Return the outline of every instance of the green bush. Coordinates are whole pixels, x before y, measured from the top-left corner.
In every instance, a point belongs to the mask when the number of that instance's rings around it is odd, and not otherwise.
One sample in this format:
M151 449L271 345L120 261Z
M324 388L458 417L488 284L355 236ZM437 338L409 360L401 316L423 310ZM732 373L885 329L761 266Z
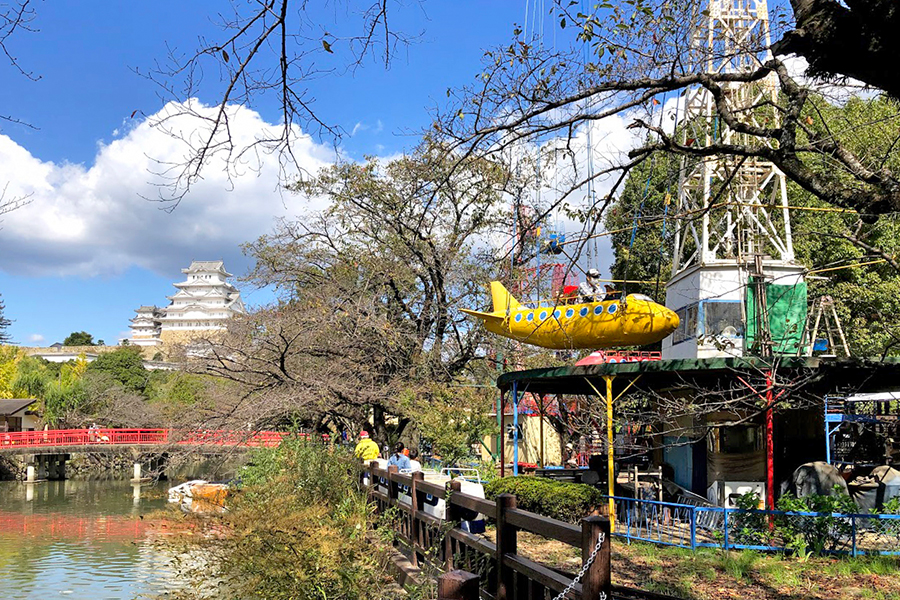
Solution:
M734 517L733 542L744 545L763 545L768 543L772 537L768 525L768 519L766 514L757 512L748 512L744 513L736 513ZM747 492L736 500L737 508L748 511L759 510L761 498L756 492Z
M802 555L810 551L816 554L821 554L825 551L837 550L844 546L851 535L852 525L849 519L831 516L831 513L855 513L859 509L850 497L836 488L834 494L829 496L812 495L801 498L784 496L778 500L777 507L779 511L826 513L821 516L782 515L776 518L778 529L783 536L787 546Z
M206 561L187 564L180 576L189 580L220 580L219 597L277 600L307 600L365 598L372 600L385 600L396 596L387 576L383 551L365 536L372 526L373 513L365 495L357 488L359 462L346 449L290 438L277 448L259 450L252 455L250 465L241 471L242 488L239 494L229 497L228 512L217 518L218 527L226 533L218 536L202 536L198 542L205 551ZM207 596L185 594L188 599ZM209 524L204 523L203 530L211 530Z
M567 483L531 476L519 476L496 479L485 485L485 496L494 501L498 495L504 493L514 494L517 499L517 507L535 513L574 523L588 515L604 502L603 494L589 485Z

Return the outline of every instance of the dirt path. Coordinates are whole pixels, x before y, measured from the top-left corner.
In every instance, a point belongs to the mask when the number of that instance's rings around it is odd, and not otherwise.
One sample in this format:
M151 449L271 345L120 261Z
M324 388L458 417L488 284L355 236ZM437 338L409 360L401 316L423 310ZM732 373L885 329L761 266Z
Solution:
M751 599L756 600L832 600L836 598L885 600L900 599L900 557L845 558L811 558L806 561L774 554L704 550L693 553L688 550L645 544L628 544L614 538L612 570L614 583L672 595L689 600ZM559 569L574 572L580 567L580 550L527 533L519 533L519 552L531 559Z

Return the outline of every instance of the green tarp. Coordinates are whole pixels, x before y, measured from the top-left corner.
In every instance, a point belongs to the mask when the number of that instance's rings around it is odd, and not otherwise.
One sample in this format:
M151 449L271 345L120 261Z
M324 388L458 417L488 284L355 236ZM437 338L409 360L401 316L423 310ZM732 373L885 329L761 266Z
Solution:
M807 286L805 281L794 285L765 284L766 298L765 308L772 342L773 353L778 354L796 355L802 348L804 331L807 318ZM753 354L758 353L757 340L757 321L756 303L757 287L752 276L746 295L746 317L747 321L745 343L745 349L750 348Z

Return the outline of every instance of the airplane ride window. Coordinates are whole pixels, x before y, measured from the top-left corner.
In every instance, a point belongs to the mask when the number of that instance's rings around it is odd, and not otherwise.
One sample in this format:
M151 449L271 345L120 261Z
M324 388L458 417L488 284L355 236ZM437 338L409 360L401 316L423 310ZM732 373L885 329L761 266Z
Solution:
M703 335L734 337L743 337L743 318L740 301L708 301L703 303Z

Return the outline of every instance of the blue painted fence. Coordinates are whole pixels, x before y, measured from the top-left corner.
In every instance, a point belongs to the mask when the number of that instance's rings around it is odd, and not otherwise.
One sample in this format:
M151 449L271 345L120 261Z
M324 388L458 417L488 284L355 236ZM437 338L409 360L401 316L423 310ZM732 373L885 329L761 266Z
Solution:
M831 542L821 549L825 553L858 555L867 554L900 555L900 515L886 514L858 514L746 510L661 502L622 497L613 497L616 507L616 522L614 535L630 541L640 541L695 550L699 548L748 549L767 551L788 551L790 543L784 536L785 529L808 532L807 538L817 538L817 532L828 532L818 538Z

